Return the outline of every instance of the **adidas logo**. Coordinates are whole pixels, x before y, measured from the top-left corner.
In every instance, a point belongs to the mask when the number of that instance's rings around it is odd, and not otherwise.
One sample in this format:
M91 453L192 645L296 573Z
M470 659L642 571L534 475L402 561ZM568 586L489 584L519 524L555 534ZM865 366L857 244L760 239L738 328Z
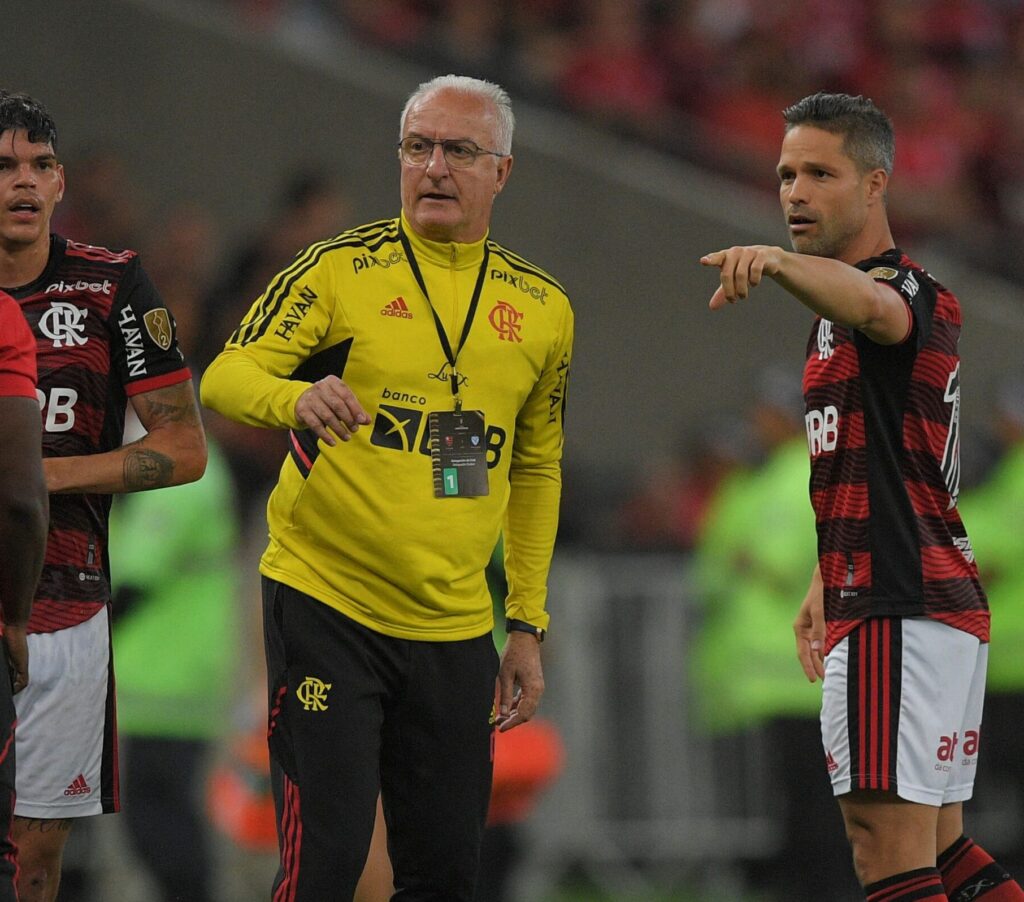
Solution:
M404 299L400 295L383 307L380 312L382 316L390 316L408 319L413 318L413 314L410 312Z
M831 774L838 770L839 766L832 754L830 750L826 754L826 764L828 773Z
M85 779L83 774L79 774L76 778L64 791L64 796L76 796L89 794L92 790Z

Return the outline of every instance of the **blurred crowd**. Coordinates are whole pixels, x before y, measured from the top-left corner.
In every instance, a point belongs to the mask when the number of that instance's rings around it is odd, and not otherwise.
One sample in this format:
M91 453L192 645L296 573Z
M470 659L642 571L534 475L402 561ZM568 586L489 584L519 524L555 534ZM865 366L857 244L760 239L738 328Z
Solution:
M1024 9L1020 0L524 0L221 0L258 29L301 28L306 36L339 33L436 67L494 79L512 88L516 96L570 110L680 156L766 188L775 165L782 128L781 110L802 96L821 90L866 94L890 114L896 127L898 176L892 186L894 228L904 242L934 241L1012 279L1024 279Z

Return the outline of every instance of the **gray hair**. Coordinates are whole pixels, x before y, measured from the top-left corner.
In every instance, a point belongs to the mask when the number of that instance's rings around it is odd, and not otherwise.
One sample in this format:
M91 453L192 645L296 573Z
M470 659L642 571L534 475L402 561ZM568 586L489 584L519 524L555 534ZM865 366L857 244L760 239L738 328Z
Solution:
M402 111L400 122L400 138L404 135L407 116L413 106L427 96L442 90L449 90L477 97L493 104L495 110L497 151L503 154L510 154L515 121L508 93L498 85L488 81L467 76L449 74L436 77L421 84L409 97Z
M881 168L888 174L892 175L895 153L895 143L892 121L868 98L839 93L833 94L821 92L806 97L783 111L786 132L799 125L809 125L843 137L843 152L851 159L862 173Z

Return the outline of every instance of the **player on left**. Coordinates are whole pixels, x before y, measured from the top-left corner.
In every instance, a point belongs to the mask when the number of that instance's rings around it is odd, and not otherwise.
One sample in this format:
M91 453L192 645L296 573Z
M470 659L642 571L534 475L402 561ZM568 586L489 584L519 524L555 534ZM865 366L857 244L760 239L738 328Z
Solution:
M0 446L0 605L2 640L1 654L11 679L0 678L0 902L16 902L16 848L12 839L15 774L14 728L16 718L13 695L24 688L30 676L26 631L32 600L43 562L47 531L48 499L41 464L40 419L35 395L37 378L34 339L15 301L0 291L0 435L4 436Z
M0 286L16 300L35 336L39 379L36 395L42 409L43 472L50 497L50 524L44 564L27 629L33 680L16 698L17 797L13 833L19 850L18 888L22 902L53 902L57 894L63 850L73 818L118 811L117 754L109 617L110 585L107 548L107 523L112 494L187 483L200 478L206 465L206 443L190 375L176 341L174 320L132 251L115 251L80 243L50 233L50 218L64 191L65 174L56 157L56 128L47 110L27 95L0 91ZM128 402L148 433L136 442L122 443Z

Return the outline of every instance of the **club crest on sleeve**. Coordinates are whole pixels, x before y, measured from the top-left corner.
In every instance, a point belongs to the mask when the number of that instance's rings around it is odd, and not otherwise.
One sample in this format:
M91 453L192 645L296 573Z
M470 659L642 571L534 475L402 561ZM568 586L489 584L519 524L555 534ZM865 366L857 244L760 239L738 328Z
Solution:
M873 268L867 272L868 276L876 280L885 280L890 281L894 279L899 275L899 271L895 268L883 266Z
M172 332L170 315L166 308L161 307L145 312L143 319L149 336L157 346L166 351L170 348L172 340Z

